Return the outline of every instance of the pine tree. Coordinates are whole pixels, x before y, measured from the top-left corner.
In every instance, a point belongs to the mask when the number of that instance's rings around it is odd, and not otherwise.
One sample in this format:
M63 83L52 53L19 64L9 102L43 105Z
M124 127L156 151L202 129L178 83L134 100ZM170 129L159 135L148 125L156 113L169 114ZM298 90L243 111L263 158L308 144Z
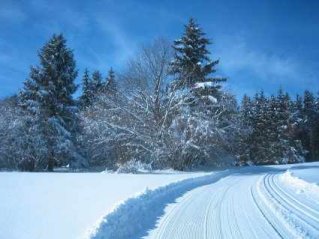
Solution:
M185 31L181 39L176 40L175 39L173 49L174 47L175 53L174 59L171 63L171 73L177 75L176 85L180 88L191 88L197 83L209 82L208 85L213 84L215 91L217 91L220 87L220 82L226 79L212 78L211 74L215 72L215 68L219 61L212 61L209 56L210 53L207 47L211 42L205 37L205 32L204 34L192 17L189 21L188 25L185 26Z
M302 115L303 107L303 101L302 97L298 94L296 95L296 99L294 103L294 112L297 112L299 116L301 113Z
M293 138L297 140L300 140L304 148L304 142L306 142L306 137L305 118L304 112L303 97L297 94L296 97L295 101L293 101L291 119L293 123Z
M261 93L255 95L254 102L254 110L253 114L252 121L253 132L251 136L251 141L252 143L250 153L250 157L253 162L257 164L266 164L271 162L271 157L269 149L271 147L269 138L273 138L272 125L272 121L270 112L270 102L274 101L273 96L270 100L266 98L263 91L259 92Z
M101 93L103 86L102 80L103 78L101 73L99 73L101 72L97 70L93 72L92 77L92 93L96 96L100 93Z
M264 93L261 92L255 96L254 100L250 103L251 109L247 109L248 101L247 96L245 99L242 111L242 115L246 115L248 110L250 120L246 120L247 116L244 119L244 125L251 128L251 132L247 137L245 146L248 148L248 155L244 147L241 154L250 156L245 159L250 160L257 164L292 163L304 161L304 151L300 141L296 136L297 131L296 126L299 119L294 117L294 110L297 106L291 102L289 94L280 89L275 97L273 94L270 98L265 97Z
M33 113L34 114L36 113L37 109L40 109L36 100L37 98L37 94L39 90L39 85L38 85L36 80L34 79L37 79L39 74L39 68L33 67L32 66L29 74L29 78L25 80L24 85L24 89L19 95L19 100L20 106L24 108L22 109L27 109Z
M250 150L251 142L250 142L252 130L252 117L253 103L250 97L245 94L243 97L241 104L240 111L238 115L239 119L238 122L238 126L240 130L240 132L237 138L237 141L236 146L237 150L236 155L238 160L239 165L247 164L250 160L251 162L250 155Z
M77 110L73 95L77 88L74 82L77 72L75 62L72 51L66 45L66 41L62 34L58 35L53 35L50 39L39 52L40 66L31 68L30 78L26 80L23 90L20 94L20 101L22 106L34 117L30 124L32 129L37 129L36 134L41 137L46 146L47 171L53 171L54 165L70 163L71 166L78 163L77 159L82 159L77 153L75 142L75 133L78 127Z
M319 158L319 95L316 99L315 106L315 115L313 125L313 138L312 143L313 159L316 160Z
M107 94L114 94L112 95L116 94L117 90L117 85L115 77L115 73L111 67L108 73L103 91Z
M84 74L82 80L82 94L80 98L80 104L82 108L86 107L90 105L94 96L94 95L92 91L92 81L90 77L88 69L85 69Z
M313 142L315 139L314 133L316 113L316 106L314 94L307 90L304 93L304 100L303 102L304 106L303 110L304 122L304 130L303 141L303 145L308 152L307 156L308 160L315 160L315 150Z
M308 121L311 121L312 116L313 117L315 110L315 99L314 94L307 90L304 93L304 113L307 118Z
M288 94L289 93L284 93L282 89L280 89L277 96L276 100L276 104L274 110L275 114L274 115L273 120L275 127L274 132L276 133L276 137L274 143L273 151L275 151L274 157L276 162L283 163L292 163L304 161L304 151L302 148L300 140L294 139L292 128L295 123L293 118L291 117L293 110L293 105Z
M233 139L235 122L234 117L237 107L234 97L222 91L220 83L226 80L221 78L215 78L211 75L216 71L215 67L218 61L211 61L207 47L210 43L194 20L190 19L189 23L185 27L185 31L181 39L174 41L175 54L174 59L171 63L171 72L175 78L170 89L173 95L177 96L175 101L178 106L175 114L172 118L172 131L175 131L174 135L181 135L176 138L178 147L175 159L176 163L175 168L182 169L186 167L191 167L195 165L207 163L218 165L225 163L221 159L220 155L225 155L227 150L231 151L229 142Z
M250 124L252 112L252 103L250 97L245 94L243 97L241 105L241 112L243 123L244 125L248 125L249 126Z

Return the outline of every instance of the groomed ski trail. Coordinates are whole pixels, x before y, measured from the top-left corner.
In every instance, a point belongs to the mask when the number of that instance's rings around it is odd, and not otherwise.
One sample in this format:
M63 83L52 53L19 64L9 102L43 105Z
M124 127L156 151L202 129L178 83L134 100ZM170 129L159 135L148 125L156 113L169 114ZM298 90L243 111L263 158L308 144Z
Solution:
M148 239L189 239L232 238L306 238L319 238L319 208L317 203L313 199L304 197L284 185L279 178L280 174L274 173L262 173L260 174L239 174L231 175L222 179L215 183L197 188L187 193L178 199L177 202L168 206L164 215L160 219L155 229L149 232Z
M319 187L315 184L310 184L295 177L285 168L269 167L253 167L214 173L209 175L185 180L156 189L147 191L122 203L111 212L107 214L89 238L100 239L118 239L125 238L136 239L140 238L149 239L184 239L241 238L245 239L256 238L273 238L319 238Z

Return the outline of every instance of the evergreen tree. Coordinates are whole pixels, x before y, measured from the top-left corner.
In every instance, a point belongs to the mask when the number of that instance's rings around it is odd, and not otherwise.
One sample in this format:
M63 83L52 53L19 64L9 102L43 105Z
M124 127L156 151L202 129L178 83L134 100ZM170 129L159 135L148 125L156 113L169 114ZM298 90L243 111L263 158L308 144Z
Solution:
M299 115L301 115L303 110L303 101L302 97L298 94L296 95L296 99L293 106L294 107L293 111L297 113Z
M243 97L241 104L239 115L239 121L238 126L240 129L240 133L237 138L237 150L236 155L240 165L247 163L251 160L250 157L250 148L251 144L250 140L251 138L250 136L252 132L252 126L251 122L252 118L253 103L250 97L245 94Z
M77 72L72 51L66 45L66 41L62 34L58 35L53 35L52 37L39 52L40 66L31 68L30 78L26 80L23 90L20 95L20 100L21 104L32 116L32 120L30 123L32 129L36 130L36 134L40 136L46 147L45 151L47 162L47 170L52 171L55 165L70 163L70 166L77 164L81 158L77 153L75 142L75 134L78 125L77 112L77 108L72 94L78 89L74 82Z
M315 103L315 99L314 94L307 90L304 93L304 112L303 112L307 118L307 121L311 121L312 118L314 114L316 105Z
M80 104L82 107L86 107L90 105L94 96L93 92L92 91L92 81L90 77L89 72L86 68L82 79L82 94L80 98Z
M103 78L101 73L99 73L101 72L97 70L93 72L92 77L92 84L91 89L92 87L92 93L96 96L100 93L101 93L103 86L102 80Z
M115 73L111 67L108 73L103 91L107 94L116 94L117 90L117 84L115 78Z
M291 115L291 119L293 123L293 135L294 139L299 140L300 140L302 144L304 149L306 150L306 148L304 146L304 142L306 142L306 137L305 119L303 103L303 97L299 95L297 95L295 101L293 102Z
M303 110L304 122L304 134L302 138L303 138L303 145L308 152L307 156L308 160L315 160L315 153L316 149L314 147L315 135L314 128L315 130L316 116L316 104L314 94L307 90L304 93L304 100L303 102L304 106Z
M205 32L204 34L192 17L189 21L188 25L185 26L185 31L181 39L175 40L173 47L175 50L175 54L174 59L171 63L171 73L177 75L177 79L175 83L180 88L188 88L193 87L195 83L204 82L211 82L208 84L213 84L215 92L220 88L220 82L226 79L212 78L211 74L215 72L215 68L219 61L212 61L209 56L210 53L207 47L211 42L205 37Z
M218 61L211 61L209 55L207 48L209 41L193 19L190 19L182 38L174 42L175 55L174 59L171 63L171 72L175 78L170 89L172 95L176 95L176 111L172 118L172 124L171 129L174 133L178 145L175 159L176 163L173 167L181 169L207 163L218 165L225 163L221 158L226 158L227 151L232 151L230 142L234 137L236 131L235 126L236 121L234 117L237 108L236 101L233 96L222 91L220 82L226 80L224 79L211 77L215 71L215 67Z
M243 97L241 105L241 115L243 122L244 125L250 125L251 118L252 114L252 102L250 97L245 94Z
M291 163L304 161L304 151L300 141L296 137L296 126L299 120L293 116L293 111L296 106L292 102L288 93L284 93L281 88L278 92L277 96L272 95L270 98L265 97L263 91L256 95L253 101L250 105L252 105L250 113L247 106L249 101L248 102L247 96L243 102L241 111L245 121L243 124L247 127L251 127L251 132L246 139L246 149L242 148L242 155L250 155L244 159L246 160L250 160L257 164ZM247 110L249 113L249 120L247 120ZM247 153L247 148L248 148L249 153Z
M251 125L253 129L250 140L251 144L250 149L250 157L251 161L257 164L263 164L270 163L271 157L269 154L270 142L269 138L272 137L272 133L270 129L271 121L271 116L269 113L269 100L265 96L263 91L259 92L261 93L256 94L254 98L252 118Z
M311 147L312 147L313 155L313 160L315 160L319 159L319 96L318 96L315 103L315 115L313 125L313 137Z
M280 88L276 100L276 104L274 108L274 114L273 121L276 128L272 131L276 133L276 137L273 145L274 145L273 150L275 154L273 158L276 158L276 162L283 163L291 163L300 162L304 161L304 152L302 148L300 140L294 139L292 128L295 123L294 119L292 118L293 106L290 99L288 93L284 93Z

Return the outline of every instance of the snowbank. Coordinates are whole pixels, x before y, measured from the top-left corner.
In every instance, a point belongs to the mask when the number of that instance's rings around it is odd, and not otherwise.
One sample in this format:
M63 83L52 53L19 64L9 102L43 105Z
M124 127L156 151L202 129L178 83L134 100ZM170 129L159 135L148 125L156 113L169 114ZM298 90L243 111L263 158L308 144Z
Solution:
M295 188L295 189L297 192L298 193L307 193L317 197L319 200L319 186L315 183L311 183L302 179L301 179L296 176L289 170L286 171L286 172L281 175L280 176L280 180L285 184L288 186ZM308 171L310 170L309 168Z
M289 170L293 173L293 175L301 179L310 183L314 183L319 184L319 163L317 162L314 162L305 164L297 165L296 165Z
M318 238L319 234L318 222L319 211L317 202L319 198L317 189L316 187L314 192L309 183L293 176L289 170L288 170L283 173L269 173L259 179L256 186L257 197L256 198L256 203L265 217L277 231L281 238Z

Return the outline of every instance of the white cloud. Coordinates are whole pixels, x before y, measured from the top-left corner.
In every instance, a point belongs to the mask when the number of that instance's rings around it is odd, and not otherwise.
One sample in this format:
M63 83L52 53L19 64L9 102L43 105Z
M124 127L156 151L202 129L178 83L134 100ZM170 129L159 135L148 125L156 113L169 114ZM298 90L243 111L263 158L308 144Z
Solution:
M247 71L254 74L259 79L267 81L276 80L287 81L285 80L293 81L298 79L302 71L301 70L302 68L301 63L297 62L294 58L284 57L278 55L265 53L259 50L250 48L243 39L235 37L231 39L234 40L231 44L226 43L223 47L218 53L222 60L221 67L226 73L229 72Z
M115 64L122 64L133 55L137 47L136 41L135 43L132 37L131 39L116 22L116 19L109 19L102 17L100 17L96 19L99 26L99 28L105 33L105 37L110 39L115 47L116 60L114 58Z
M238 36L219 36L217 44L213 46L216 51L213 51L214 55L219 57L221 61L218 67L227 78L229 79L225 85L225 87L235 93L240 97L245 93L252 95L256 92L263 89L267 94L271 94L276 93L279 87L280 87L292 94L300 93L307 89L313 90L315 93L318 89L318 79L316 76L317 69L316 64L307 63L294 55L290 55L286 51L284 56L279 54L269 53L272 49L263 50L263 47L252 48L242 36L243 35Z

